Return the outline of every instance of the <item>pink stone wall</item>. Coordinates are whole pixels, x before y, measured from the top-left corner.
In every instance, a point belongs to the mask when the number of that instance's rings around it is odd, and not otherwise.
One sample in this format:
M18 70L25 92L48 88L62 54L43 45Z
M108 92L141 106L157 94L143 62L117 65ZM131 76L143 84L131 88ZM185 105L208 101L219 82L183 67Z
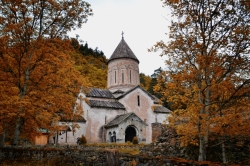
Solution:
M123 89L123 88L136 86L140 84L139 75L139 69L137 61L130 59L120 59L116 60L112 60L108 65L108 76L107 83L108 87L112 92L112 89ZM124 82L122 82L122 70L124 74ZM130 80L130 69L131 71L131 83ZM115 80L115 70L116 72L116 83Z
M103 125L105 125L105 118L107 123L112 120L117 115L123 114L124 112L124 110L111 109L99 108L91 108L91 110L88 110L87 114L86 133L86 138L88 142L104 142L101 132Z
M146 123L148 126L146 128L146 141L147 143L151 143L152 137L152 130L151 123L155 123L155 115L152 110L151 108L153 105L153 101L149 96L149 95L139 88L136 89L128 94L123 98L119 100L126 108L127 111L129 112L133 112L138 116L144 121L146 121ZM138 95L140 98L140 106L138 106Z

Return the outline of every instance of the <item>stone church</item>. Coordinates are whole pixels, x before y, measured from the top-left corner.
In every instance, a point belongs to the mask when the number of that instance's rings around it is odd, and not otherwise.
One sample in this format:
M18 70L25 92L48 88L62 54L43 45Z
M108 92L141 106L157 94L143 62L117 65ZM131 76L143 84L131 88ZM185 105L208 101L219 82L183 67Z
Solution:
M76 123L81 127L73 131L72 127L73 123L71 122L60 122L61 129L58 134L50 138L49 143L69 144L76 144L78 138L84 135L89 143L94 142L112 142L123 143L129 141L131 142L134 136L137 136L139 143L150 143L154 141L159 133L160 126L167 118L170 114L171 111L161 105L159 99L149 93L140 86L139 65L139 61L122 36L122 38L120 42L109 59L108 62L108 76L107 81L108 89L91 88L88 94L80 93L77 101L84 110L83 118ZM88 100L82 100L82 98L86 98Z

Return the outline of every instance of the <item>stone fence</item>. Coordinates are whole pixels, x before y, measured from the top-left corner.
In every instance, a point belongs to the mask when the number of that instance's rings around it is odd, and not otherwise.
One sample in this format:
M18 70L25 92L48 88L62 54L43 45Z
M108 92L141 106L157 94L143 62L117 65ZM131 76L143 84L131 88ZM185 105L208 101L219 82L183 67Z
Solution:
M167 156L160 155L156 156L152 155L147 155L144 150L148 150L147 148L141 151L139 155L135 155L125 154L120 153L115 149L107 148L89 147L85 147L80 146L76 147L62 147L58 148L42 147L32 148L12 147L8 147L0 148L0 165L8 163L9 161L13 161L21 163L33 163L35 164L40 163L40 165L55 165L86 166L166 166L183 165L181 166L190 165L201 165L203 164L198 164L192 161L186 161L181 159L175 158L171 158ZM207 163L202 165L208 165Z

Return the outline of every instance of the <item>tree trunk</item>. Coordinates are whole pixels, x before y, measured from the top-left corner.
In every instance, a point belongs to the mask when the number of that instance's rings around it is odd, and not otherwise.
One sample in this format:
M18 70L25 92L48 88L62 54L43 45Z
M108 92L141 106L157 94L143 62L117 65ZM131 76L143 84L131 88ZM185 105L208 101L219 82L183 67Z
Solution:
M56 135L56 146L58 146L58 135L59 135L57 130Z
M198 128L199 144L199 152L198 161L204 161L206 157L204 156L206 156L205 145L205 137L202 133L203 128L201 127L205 124L201 124L202 117L201 116L199 117ZM202 96L201 94L203 93L199 92L199 100L201 104L204 104L204 101L201 96ZM203 108L201 108L200 113L200 115L204 115L206 113L205 111L205 107ZM202 85L201 87L201 81L198 85L201 90Z
M198 161L204 161L205 159L206 154L205 149L205 145L204 136L200 136L199 141L199 152Z
M17 120L15 129L14 134L13 145L16 146L17 146L19 142L19 138L21 133L21 129L24 123L24 119L22 117L18 117Z
M206 124L201 124L202 118L204 117L200 116L199 118L198 127L199 144L199 152L198 161L202 161L206 160L206 146L208 142L208 131L207 127L205 127L206 129L206 135L202 134L203 129L204 131L204 125ZM205 115L206 113L206 107L202 108L201 107L200 114L201 115ZM200 102L202 103L202 99L199 97Z
M226 153L225 144L223 140L221 146L222 144L222 155L223 163L227 163Z
M1 134L1 138L0 147L3 147L4 145L5 139L6 129L3 129L3 133Z
M19 142L19 138L21 133L21 129L24 123L24 119L22 117L18 117L16 123L15 131L14 132L14 136L13 145L16 146L17 146ZM30 71L29 67L26 69L24 82L25 82L23 87L20 90L20 99L22 100L23 98L26 94L27 89L28 85L28 81L30 76ZM23 109L21 107L19 111L21 113Z

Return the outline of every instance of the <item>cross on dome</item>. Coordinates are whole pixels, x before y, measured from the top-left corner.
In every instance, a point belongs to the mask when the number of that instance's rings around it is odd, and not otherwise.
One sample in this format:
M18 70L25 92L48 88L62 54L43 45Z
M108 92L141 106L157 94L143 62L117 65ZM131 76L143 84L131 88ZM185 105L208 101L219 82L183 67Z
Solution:
M124 37L123 38L124 33L122 30L122 32L122 40Z

